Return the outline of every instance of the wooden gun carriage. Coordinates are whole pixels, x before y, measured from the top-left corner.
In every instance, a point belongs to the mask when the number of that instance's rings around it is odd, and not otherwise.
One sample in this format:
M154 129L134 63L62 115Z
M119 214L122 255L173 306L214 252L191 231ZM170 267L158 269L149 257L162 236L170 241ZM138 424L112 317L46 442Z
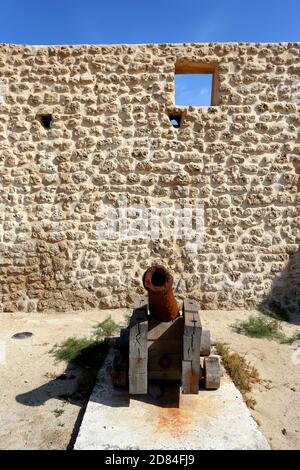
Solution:
M121 330L118 351L115 356L112 375L113 383L117 386L124 386L129 385L129 394L147 394L148 380L172 380L181 381L182 392L186 394L198 394L200 381L202 381L206 389L217 389L220 385L221 370L219 357L211 355L211 346L210 331L202 329L198 305L193 299L184 299L181 313L172 292L172 276L163 266L155 265L147 270L143 278L143 283L149 294L149 298L142 298L134 310L130 320L129 327Z

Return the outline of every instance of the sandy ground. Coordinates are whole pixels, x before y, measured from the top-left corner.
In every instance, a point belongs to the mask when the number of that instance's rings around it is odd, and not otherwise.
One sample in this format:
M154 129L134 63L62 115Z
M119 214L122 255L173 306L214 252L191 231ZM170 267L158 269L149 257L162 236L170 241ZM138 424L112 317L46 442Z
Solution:
M81 418L82 397L76 392L80 378L78 370L61 363L57 364L48 351L56 344L71 336L89 336L95 324L110 315L118 322L124 321L124 315L131 312L127 309L112 310L43 314L1 313L0 318L0 449L66 449L74 441ZM263 380L253 388L252 396L257 402L255 409L250 410L273 449L300 449L300 351L298 357L299 365L293 364L292 357L295 347L263 339L254 339L235 333L230 326L238 319L244 319L254 312L244 311L203 311L201 315L203 326L210 329L214 338L228 343L232 350L245 355L247 359L256 366ZM12 339L13 334L25 331L33 332L33 337L23 339ZM284 330L290 334L300 329L296 326L284 324ZM65 399L72 393L72 400Z

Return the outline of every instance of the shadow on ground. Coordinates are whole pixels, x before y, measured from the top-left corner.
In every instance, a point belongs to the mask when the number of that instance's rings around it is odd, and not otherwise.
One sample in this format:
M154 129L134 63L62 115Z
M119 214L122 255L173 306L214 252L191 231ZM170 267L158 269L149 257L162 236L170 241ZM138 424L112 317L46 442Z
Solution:
M289 322L300 326L300 282L299 284L300 276L300 248L296 252L291 255L284 269L277 275L273 279L271 288L268 295L259 306L259 309L264 313L265 309L268 308L272 309L276 313L278 311L280 317L280 312L285 312L289 318Z
M72 449L74 445L89 398L95 384L98 371L104 360L109 346L104 343L97 343L81 351L80 355L75 360L68 363L64 373L45 383L40 386L25 393L20 394L15 397L16 401L22 405L36 407L41 406L50 399L56 399L68 402L79 407L79 413L77 417L67 449Z
M46 402L51 399L59 399L65 401L81 406L81 402L83 397L83 394L80 389L80 385L83 379L82 375L85 375L84 370L73 364L68 364L68 365L64 373L50 381L40 386L25 393L16 396L16 401L26 406L32 406L34 407L43 405Z

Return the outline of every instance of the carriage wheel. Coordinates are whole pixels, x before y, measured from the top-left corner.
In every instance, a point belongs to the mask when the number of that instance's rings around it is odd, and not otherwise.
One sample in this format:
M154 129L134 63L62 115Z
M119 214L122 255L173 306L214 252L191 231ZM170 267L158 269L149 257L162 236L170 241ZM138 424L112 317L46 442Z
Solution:
M220 386L220 378L222 374L222 372L220 362L220 357L218 356L210 356L204 358L204 370L205 388L208 389L218 389Z
M200 348L200 355L203 356L209 356L211 352L211 338L210 331L208 330L202 330Z

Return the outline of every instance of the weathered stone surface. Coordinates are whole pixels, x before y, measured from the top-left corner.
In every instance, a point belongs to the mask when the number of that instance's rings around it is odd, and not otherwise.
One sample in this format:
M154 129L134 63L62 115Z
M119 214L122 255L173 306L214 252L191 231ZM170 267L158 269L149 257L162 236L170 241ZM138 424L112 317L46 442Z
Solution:
M300 43L260 44L190 44L91 46L44 46L0 45L0 310L9 311L16 309L24 311L130 305L135 295L142 292L141 275L151 262L163 263L173 269L175 293L182 297L187 293L200 302L203 308L230 308L251 307L268 298L295 313L300 309L299 235L300 231L298 181L300 172L299 115L300 86L299 71ZM147 207L162 201L172 204L185 201L192 205L199 199L205 207L205 234L203 248L192 255L183 243L144 239L127 241L118 239L104 240L99 238L100 209L106 203L115 208L120 196L125 196L128 205L140 203ZM174 67L180 61L193 66L200 64L217 66L215 73L219 95L213 107L177 107L174 102ZM170 124L169 116L182 113L181 126L177 129ZM42 127L42 115L53 116L49 130Z

